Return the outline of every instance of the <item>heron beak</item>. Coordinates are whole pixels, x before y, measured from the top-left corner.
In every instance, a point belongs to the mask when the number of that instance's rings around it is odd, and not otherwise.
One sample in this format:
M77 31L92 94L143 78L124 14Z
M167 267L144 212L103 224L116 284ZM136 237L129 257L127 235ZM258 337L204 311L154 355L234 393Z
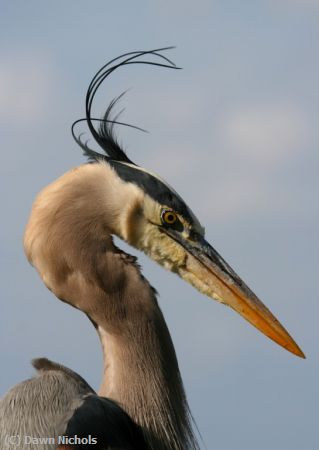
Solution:
M248 287L216 251L210 245L204 238L198 235L191 239L183 237L181 234L173 230L165 230L168 235L181 245L183 246L186 251L187 257L183 267L178 270L180 276L193 285L199 290L214 299L231 307L256 328L285 349L302 358L306 356L285 329L269 310Z

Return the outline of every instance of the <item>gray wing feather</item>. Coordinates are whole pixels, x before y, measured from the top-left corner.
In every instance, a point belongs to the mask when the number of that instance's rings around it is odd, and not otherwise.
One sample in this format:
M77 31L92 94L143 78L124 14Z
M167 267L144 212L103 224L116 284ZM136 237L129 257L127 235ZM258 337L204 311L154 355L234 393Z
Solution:
M58 436L62 436L65 432L67 425L75 410L81 406L86 396L95 392L78 374L59 364L52 362L45 358L33 360L33 365L38 371L37 376L19 384L9 391L0 402L0 450L24 450L32 448L39 450L53 450L57 448L56 444ZM37 442L35 446L30 445L30 439L24 436L35 438L52 438L51 442L41 443ZM10 442L8 436L19 436L20 441Z

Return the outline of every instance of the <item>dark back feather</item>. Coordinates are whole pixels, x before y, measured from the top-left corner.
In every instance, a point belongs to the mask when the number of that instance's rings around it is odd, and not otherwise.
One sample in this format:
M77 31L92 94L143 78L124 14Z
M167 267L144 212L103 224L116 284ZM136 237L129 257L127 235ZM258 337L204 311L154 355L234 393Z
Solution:
M94 395L88 395L81 406L75 411L68 423L65 433L64 442L68 443L70 437L77 437L78 444L73 447L79 450L88 450L94 448L101 450L107 449L112 450L147 450L146 444L143 437L140 427L136 425L124 410L112 400Z

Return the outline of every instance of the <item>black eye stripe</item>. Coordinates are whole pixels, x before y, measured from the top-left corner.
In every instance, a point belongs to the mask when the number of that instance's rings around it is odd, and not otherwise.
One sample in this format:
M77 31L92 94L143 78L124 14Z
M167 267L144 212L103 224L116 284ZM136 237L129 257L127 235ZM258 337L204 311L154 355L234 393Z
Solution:
M169 187L160 180L149 173L123 163L117 161L109 160L108 162L113 168L121 179L127 182L132 182L138 186L153 199L158 203L162 205L165 205L183 216L189 223L193 223L193 218L190 213L188 208L183 200L176 194L171 191Z

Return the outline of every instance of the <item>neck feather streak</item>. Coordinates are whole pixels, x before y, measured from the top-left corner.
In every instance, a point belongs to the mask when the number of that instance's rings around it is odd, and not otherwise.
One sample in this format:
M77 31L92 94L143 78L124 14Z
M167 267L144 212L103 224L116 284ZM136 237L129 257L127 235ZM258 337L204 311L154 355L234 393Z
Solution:
M139 311L138 323L131 319L120 334L108 331L109 327L107 323L97 326L103 348L104 360L104 368L103 379L100 394L110 397L118 402L141 427L151 450L194 450L199 448L192 430L191 423L192 419L187 402L174 349L168 329L153 292L147 282L141 278L151 296L148 311L143 314Z

